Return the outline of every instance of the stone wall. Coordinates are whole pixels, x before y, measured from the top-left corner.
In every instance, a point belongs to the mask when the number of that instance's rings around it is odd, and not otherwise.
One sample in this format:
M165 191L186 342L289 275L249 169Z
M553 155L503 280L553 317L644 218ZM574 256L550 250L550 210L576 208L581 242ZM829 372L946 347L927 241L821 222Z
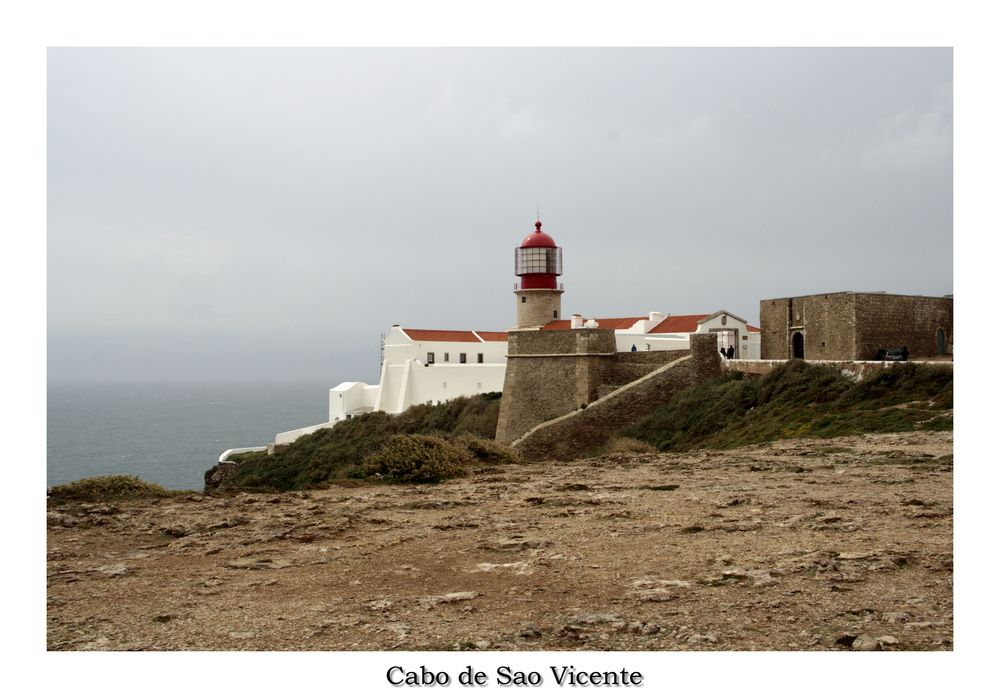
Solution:
M569 460L577 458L602 445L617 432L640 421L653 410L669 401L677 392L692 387L721 373L721 359L717 351L715 335L691 335L691 354L677 359L591 403L586 407L538 425L513 442L512 447L519 455L530 460Z
M857 336L858 350L854 358L863 359L873 359L877 348L884 348L906 346L913 357L928 357L936 355L936 333L939 328L945 332L946 353L951 353L953 326L953 299L916 296L902 296L883 294L857 294Z
M796 332L802 332L805 360L871 360L879 349L907 346L912 356L933 356L936 352L936 333L939 328L945 332L948 354L952 343L952 316L953 302L952 298L842 292L789 298L769 299L760 302L762 360L793 358L793 337Z
M597 328L566 331L514 330L508 332L508 357L496 437L498 441L509 443L535 425L574 410L598 397L598 387L602 384L616 353L614 330Z
M618 387L634 381L657 368L689 354L689 350L650 351L644 352L620 352L614 357L614 361L608 366L606 375L602 376L603 385Z
M809 360L808 363L834 366L857 380L866 379L879 372L900 365L899 362L834 360ZM741 360L736 359L723 362L722 372L738 372L754 376L761 376L766 374L789 361L784 359L778 360ZM942 371L953 372L953 363L949 361L910 361Z
M620 386L634 381L661 366L689 353L687 350L617 353L614 330L600 328L571 330L546 331L534 330L513 330L508 333L508 357L496 437L499 442L510 443L536 425L576 410L608 394Z

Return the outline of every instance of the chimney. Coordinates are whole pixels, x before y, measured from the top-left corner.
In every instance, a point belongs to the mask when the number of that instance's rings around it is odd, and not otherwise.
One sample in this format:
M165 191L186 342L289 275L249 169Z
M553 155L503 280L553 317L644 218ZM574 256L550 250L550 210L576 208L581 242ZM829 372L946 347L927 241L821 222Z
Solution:
M583 317L579 314L573 314L570 319L570 329L581 329L584 325Z

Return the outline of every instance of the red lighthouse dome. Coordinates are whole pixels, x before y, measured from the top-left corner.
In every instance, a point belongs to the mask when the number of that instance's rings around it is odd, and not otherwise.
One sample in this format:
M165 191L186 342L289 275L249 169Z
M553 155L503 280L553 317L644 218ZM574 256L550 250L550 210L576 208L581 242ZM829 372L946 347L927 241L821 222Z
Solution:
M556 277L562 274L562 249L558 247L551 236L542 231L542 224L540 220L535 222L535 231L527 235L515 252L515 273L521 280L518 286L521 289L554 289L558 287Z
M541 230L542 224L540 220L535 223L536 230L525 237L521 244L521 248L537 247L552 248L557 247L553 238Z

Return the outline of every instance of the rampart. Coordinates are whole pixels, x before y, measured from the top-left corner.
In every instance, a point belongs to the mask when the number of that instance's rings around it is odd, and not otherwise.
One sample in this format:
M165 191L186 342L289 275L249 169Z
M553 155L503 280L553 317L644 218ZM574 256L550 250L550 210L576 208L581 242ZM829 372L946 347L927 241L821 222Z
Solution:
M508 333L507 365L497 430L497 441L510 443L536 425L576 410L647 374L657 368L688 353L687 351L635 352L617 353L613 329L582 328L571 330L546 331L532 330L513 330Z
M807 360L808 363L835 367L857 380L864 380L879 372L900 365L900 362L884 361L848 361L826 360ZM724 361L723 372L738 372L753 376L763 376L788 361L784 359L772 360L735 360ZM953 363L949 361L909 361L914 363L931 367L938 370L953 372Z
M536 425L512 443L512 447L519 455L530 460L570 460L604 444L617 432L640 421L654 409L666 403L677 393L719 375L721 371L721 359L717 351L715 335L691 335L691 354L677 358L630 383L622 386L582 408Z

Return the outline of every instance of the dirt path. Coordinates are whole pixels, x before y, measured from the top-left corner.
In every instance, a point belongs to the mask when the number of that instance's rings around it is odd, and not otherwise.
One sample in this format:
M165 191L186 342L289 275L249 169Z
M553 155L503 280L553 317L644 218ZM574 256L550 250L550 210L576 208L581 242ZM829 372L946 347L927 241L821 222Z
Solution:
M48 535L48 649L472 649L515 650L802 649L952 649L952 433L912 433L795 441L735 451L663 455L616 455L564 464L511 465L480 471L466 479L435 486L365 486L278 495L192 496L185 499L50 507Z

